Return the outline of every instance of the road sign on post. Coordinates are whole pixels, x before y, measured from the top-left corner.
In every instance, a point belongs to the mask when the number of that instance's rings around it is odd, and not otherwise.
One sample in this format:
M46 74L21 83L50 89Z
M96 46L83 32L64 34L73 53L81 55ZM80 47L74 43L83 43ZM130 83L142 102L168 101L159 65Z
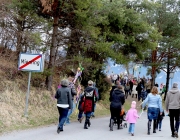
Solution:
M32 72L43 72L44 68L44 62L43 55L41 54L33 54L21 53L19 57L19 59L18 70L25 71L29 71L28 86L26 97L25 115L27 118L28 116L28 102L30 89L31 73Z

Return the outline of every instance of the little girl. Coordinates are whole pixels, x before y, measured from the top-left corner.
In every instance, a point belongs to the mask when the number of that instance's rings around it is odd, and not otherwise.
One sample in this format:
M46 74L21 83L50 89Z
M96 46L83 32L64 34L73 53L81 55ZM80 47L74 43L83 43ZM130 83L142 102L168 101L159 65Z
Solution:
M164 109L161 115L161 112L159 111L157 122L157 124L156 128L158 129L159 126L159 131L161 131L162 121L165 115L164 113Z
M131 107L128 111L126 115L126 119L129 124L129 131L128 129L129 133L130 134L132 135L130 136L134 136L134 130L136 121L137 123L137 118L139 118L138 114L137 113L136 107L136 103L137 102L133 101L132 100Z

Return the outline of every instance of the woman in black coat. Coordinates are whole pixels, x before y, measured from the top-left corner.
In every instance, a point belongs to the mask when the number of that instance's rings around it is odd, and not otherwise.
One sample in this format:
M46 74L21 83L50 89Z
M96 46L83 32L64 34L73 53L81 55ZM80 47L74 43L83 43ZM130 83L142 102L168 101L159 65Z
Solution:
M120 84L116 86L118 87L116 88L115 88L110 97L110 103L111 101L110 106L111 117L110 122L110 131L113 131L113 126L115 118L117 119L117 126L119 130L120 128L120 114L122 106L125 102L125 98L123 88Z

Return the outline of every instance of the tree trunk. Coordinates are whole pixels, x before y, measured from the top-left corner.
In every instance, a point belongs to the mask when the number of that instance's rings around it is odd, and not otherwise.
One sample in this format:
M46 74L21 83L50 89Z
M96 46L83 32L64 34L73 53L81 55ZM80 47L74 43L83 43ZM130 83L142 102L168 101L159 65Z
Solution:
M54 22L53 27L54 25L53 30L52 39L52 43L50 49L50 58L49 62L48 69L50 73L49 77L48 75L46 81L48 91L49 90L51 90L51 88L53 80L53 75L55 63L55 56L57 44L57 39L58 27L58 23L59 17L57 16L54 17Z
M153 63L152 67L151 78L152 76L151 88L152 90L152 88L155 84L155 79L156 75L155 77L156 71L156 64L155 66L157 55L157 50L158 49L152 51L152 65Z

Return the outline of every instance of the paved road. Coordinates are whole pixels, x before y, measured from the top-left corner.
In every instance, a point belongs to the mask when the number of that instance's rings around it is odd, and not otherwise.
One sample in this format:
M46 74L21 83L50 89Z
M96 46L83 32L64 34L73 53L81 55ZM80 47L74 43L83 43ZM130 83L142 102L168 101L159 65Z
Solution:
M131 136L128 132L128 128L117 130L116 126L114 126L114 131L109 131L108 122L109 124L109 119L108 117L102 118L95 118L91 119L92 124L90 128L87 130L83 129L83 123L74 122L64 127L64 131L59 134L56 133L56 125L53 125L45 127L35 129L19 131L14 132L6 134L4 134L0 136L0 140L118 140L116 139L123 140L138 140L142 139L149 140L165 140L176 139L171 137L171 134L169 124L169 117L166 116L163 121L162 127L163 125L162 131L158 131L157 133L151 133L151 135L147 135L147 125L146 112L144 112L138 121L135 127L135 136ZM180 140L180 138L177 139Z

